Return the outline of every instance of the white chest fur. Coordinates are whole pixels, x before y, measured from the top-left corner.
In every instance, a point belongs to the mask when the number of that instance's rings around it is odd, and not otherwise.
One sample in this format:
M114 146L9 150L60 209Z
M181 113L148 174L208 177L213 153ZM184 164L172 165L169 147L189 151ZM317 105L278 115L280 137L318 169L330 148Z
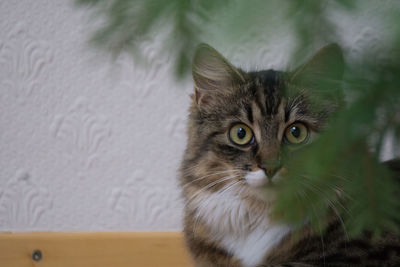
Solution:
M224 247L227 250L233 254L238 258L242 260L243 265L248 267L258 265L268 251L279 243L284 236L291 230L288 226L275 225L266 229L260 226L250 232L246 236L240 237L230 236L226 236L222 238L221 243Z
M245 202L239 198L236 190L221 190L223 191L213 193L205 192L194 199L188 204L196 209L196 216L206 223L212 230L212 238L227 250L241 260L244 266L249 267L259 264L267 252L279 243L286 234L290 231L290 227L283 225L271 224L267 216L266 210L250 210Z

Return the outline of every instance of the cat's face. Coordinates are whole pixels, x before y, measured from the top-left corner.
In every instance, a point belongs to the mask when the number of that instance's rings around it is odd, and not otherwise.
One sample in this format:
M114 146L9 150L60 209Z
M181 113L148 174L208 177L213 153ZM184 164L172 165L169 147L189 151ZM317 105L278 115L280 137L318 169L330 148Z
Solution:
M204 45L198 48L193 65L193 73L195 88L189 121L189 135L188 146L182 169L183 173L185 190L192 190L194 195L200 191L221 192L232 190L245 195L243 197L256 198L268 202L273 202L276 192L276 185L291 170L285 165L297 151L310 144L324 126L329 116L339 105L340 99L335 90L331 92L313 90L313 78L317 75L326 75L328 80L338 80L341 73L329 70L330 76L325 73L324 64L337 64L337 60L342 61L340 49L336 46L329 46L323 49L306 64L293 73L276 72L272 70L247 73L235 68L211 47Z

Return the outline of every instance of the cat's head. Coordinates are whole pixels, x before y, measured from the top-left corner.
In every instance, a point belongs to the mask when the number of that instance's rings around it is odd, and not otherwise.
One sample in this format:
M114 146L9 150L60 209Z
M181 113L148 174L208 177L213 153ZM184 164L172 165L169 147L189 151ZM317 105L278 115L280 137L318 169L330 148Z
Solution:
M212 191L235 190L249 196L271 201L275 198L274 192L275 184L281 179L285 179L285 173L290 172L284 163L299 150L311 143L326 124L329 117L343 102L340 86L341 77L343 72L343 58L341 50L337 45L332 44L321 49L308 62L291 72L283 72L271 70L248 72L236 68L209 45L201 45L197 48L193 62L193 75L195 91L193 95L189 119L188 144L182 168L184 186L192 188L191 194L195 194L199 191Z

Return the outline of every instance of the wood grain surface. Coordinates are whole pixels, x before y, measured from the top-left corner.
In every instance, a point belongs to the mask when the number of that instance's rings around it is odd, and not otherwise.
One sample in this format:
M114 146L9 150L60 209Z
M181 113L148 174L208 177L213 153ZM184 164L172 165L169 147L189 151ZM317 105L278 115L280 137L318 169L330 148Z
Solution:
M132 267L136 266L145 267L163 267L167 266L180 267L192 266L190 259L185 248L182 233L176 232L144 232L122 233L116 233L0 233L0 267L23 267L27 266L54 267L123 267L127 266ZM36 261L33 259L32 255L35 251L40 251L35 253Z

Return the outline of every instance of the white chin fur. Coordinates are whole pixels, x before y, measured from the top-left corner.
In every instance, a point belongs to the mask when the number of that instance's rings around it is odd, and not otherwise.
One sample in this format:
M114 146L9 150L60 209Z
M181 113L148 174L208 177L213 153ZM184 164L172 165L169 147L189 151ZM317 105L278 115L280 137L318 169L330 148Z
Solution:
M259 170L247 173L244 178L249 185L255 187L259 187L265 185L268 181L268 179L263 170L259 169Z

